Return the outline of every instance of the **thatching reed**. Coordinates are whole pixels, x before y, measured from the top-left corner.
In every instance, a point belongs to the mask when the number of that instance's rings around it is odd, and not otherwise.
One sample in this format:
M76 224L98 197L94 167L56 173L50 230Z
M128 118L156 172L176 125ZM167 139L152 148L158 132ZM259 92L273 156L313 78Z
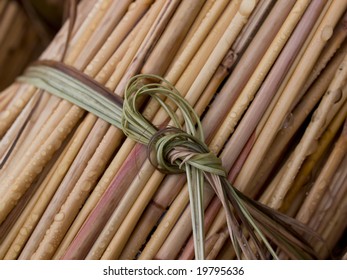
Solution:
M345 258L346 198L347 182L346 178L347 54L347 5L346 1L198 0L121 0L80 1L75 17L71 11L69 19L39 58L40 62L32 66L0 95L0 259L153 259L314 258ZM1 47L0 58L8 59L4 43ZM0 22L0 42L7 23ZM22 60L18 54L16 65Z

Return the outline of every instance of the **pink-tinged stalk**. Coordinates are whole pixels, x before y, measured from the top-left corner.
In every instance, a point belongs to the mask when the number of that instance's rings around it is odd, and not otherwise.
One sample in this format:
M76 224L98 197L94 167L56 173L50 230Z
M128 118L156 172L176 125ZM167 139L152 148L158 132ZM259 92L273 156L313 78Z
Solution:
M259 31L235 68L232 74L225 84L220 92L212 103L203 120L204 131L207 140L209 142L220 125L215 125L221 123L243 89L252 74L254 69L257 65L263 56L271 42L277 33L286 17L289 13L295 2L291 0L289 1L278 1L261 27ZM212 123L213 125L208 125Z
M95 241L123 196L141 166L145 160L147 155L146 151L146 147L137 143L131 153L124 162L121 168L91 213L62 258L65 259L83 259L87 254L90 248Z
M305 42L307 38L322 10L327 0L323 0L321 1L315 1L310 4L281 53L261 87L258 91L255 98L239 124L232 137L227 143L222 153L223 157L223 165L228 171L234 163L256 127L278 90L301 48Z

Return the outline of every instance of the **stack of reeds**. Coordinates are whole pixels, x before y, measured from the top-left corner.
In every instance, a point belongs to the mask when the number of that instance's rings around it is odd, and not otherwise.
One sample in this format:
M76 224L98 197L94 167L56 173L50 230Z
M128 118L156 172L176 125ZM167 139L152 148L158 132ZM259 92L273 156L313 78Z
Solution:
M347 1L341 0L241 0L112 0L95 0L80 2L64 62L93 79L121 97L130 78L138 73L159 75L168 80L191 105L201 120L207 145L221 160L231 183L244 194L307 225L320 236L304 234L319 258L343 258L347 204L347 100ZM125 136L121 130L79 107L26 83L17 81L0 94L0 259L193 259L194 251L189 193L184 174L163 174L150 163L144 146ZM202 203L205 213L205 257L211 259L231 259L236 257L229 235L225 208L207 183ZM68 22L41 56L40 60L60 60L65 47L69 26ZM167 121L167 115L154 99L144 100L140 110L145 118L158 127ZM280 259L292 257L284 250L277 250Z

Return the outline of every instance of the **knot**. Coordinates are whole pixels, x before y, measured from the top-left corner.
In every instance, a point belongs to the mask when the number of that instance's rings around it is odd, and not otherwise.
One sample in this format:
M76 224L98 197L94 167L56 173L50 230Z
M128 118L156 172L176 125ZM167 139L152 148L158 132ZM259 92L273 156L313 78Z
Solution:
M254 250L258 251L260 257L264 258L270 253L274 258L278 257L267 237L282 250L289 253L296 258L315 258L316 254L304 238L296 231L300 230L315 236L314 232L296 221L282 214L272 210L246 197L228 182L220 161L207 147L204 140L200 119L191 106L167 80L154 75L139 75L130 79L125 91L125 99L123 103L109 92L106 88L98 84L82 73L66 65L53 62L39 65L29 67L19 81L28 83L65 99L105 120L123 130L126 135L143 144L150 146L149 151L151 161L159 168L166 172L175 173L185 171L187 179L190 202L193 232L196 259L204 259L204 218L203 197L204 179L208 181L220 200L225 211L228 228L237 257L241 258L243 253L246 258L255 258ZM139 97L147 95L154 98L167 113L171 120L170 126L176 126L158 131L137 109ZM341 101L336 97L336 102Z
M153 166L162 172L167 173L181 173L186 171L185 167L187 164L194 167L203 172L225 177L226 173L223 168L221 160L213 153L209 150L205 143L196 137L187 133L179 128L170 127L158 131L151 138L148 145L148 157Z

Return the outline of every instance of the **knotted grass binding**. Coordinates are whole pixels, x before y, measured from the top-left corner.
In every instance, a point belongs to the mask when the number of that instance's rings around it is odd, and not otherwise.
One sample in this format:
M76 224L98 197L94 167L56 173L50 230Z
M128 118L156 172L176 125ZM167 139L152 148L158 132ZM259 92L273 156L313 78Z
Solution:
M24 75L19 77L19 81L31 84L67 100L94 114L120 129L129 137L147 146L149 159L159 170L169 173L186 172L192 213L192 222L196 259L204 259L204 227L203 190L205 180L212 187L221 201L226 213L228 228L231 240L238 258L245 257L249 259L265 259L271 257L277 260L278 254L274 246L283 251L290 257L304 259L316 257L315 253L300 233L305 232L314 233L297 221L246 197L229 183L219 158L209 150L205 143L200 119L189 104L169 82L158 76L152 75L137 75L130 79L125 90L124 101L114 96L104 87L78 71L61 63L49 61L42 61L28 68ZM159 129L145 119L138 109L139 99L149 97L155 99L166 112L171 120L167 127Z

